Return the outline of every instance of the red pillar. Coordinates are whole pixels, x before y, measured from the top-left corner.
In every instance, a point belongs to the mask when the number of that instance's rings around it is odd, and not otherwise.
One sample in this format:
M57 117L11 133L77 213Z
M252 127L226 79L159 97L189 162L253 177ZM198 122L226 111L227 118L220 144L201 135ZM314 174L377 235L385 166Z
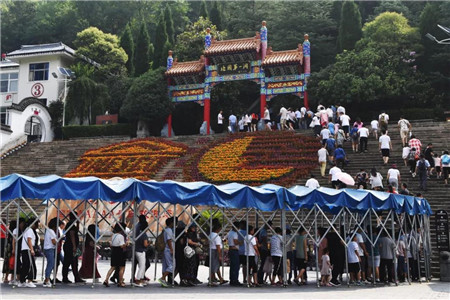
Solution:
M260 118L261 120L264 116L265 109L266 103L266 95L262 93L260 95Z
M204 121L206 121L207 129L206 131L208 136L210 133L210 99L208 98L206 99L204 99Z
M304 107L307 109L309 109L308 94L308 92L306 91L304 91Z
M171 137L172 125L172 114L169 114L167 118L168 130L168 137Z

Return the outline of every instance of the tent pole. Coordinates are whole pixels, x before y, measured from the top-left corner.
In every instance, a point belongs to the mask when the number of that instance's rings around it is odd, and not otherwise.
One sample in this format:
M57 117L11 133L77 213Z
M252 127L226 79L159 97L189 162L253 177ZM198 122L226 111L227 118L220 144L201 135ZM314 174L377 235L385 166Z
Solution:
M155 242L156 244L156 240L159 235L160 219L160 208L161 204L162 203L158 202L158 212L157 219L158 219L156 223L157 228L156 231L156 237ZM155 266L154 275L154 281L156 281L157 274L158 256L158 252L155 246L155 255L154 262ZM154 218L154 215L153 216Z
M347 285L349 288L350 284L350 280L348 264L348 250L347 236L346 219L345 221L347 213L344 210L343 217L343 226L344 234L345 252L345 261L347 277Z
M84 214L83 219L83 234L82 232L83 237L83 241L87 240L86 239L86 214ZM82 247L82 252L84 255L85 251L85 242L83 242ZM84 202L84 212L86 212L86 200L82 201Z
M286 213L284 208L282 208L281 211L281 223L283 238L283 282L283 286L286 287L287 285L287 264L286 237Z
M246 247L250 248L251 245L250 244L248 240L249 231L248 228L248 218L249 210L247 207L246 214L246 236L244 240L244 243L246 243ZM247 287L250 287L250 283L249 276L250 278L249 271L249 257L250 256L246 255L246 269ZM249 252L248 249L247 252Z
M318 230L317 225L317 208L318 207L314 206L314 212L315 210L314 217L314 223L315 229L314 240L314 244L316 251L315 255L316 271L316 284L318 288L320 286L319 269L319 263L318 259L319 253L319 246L317 234Z
M395 227L394 229L395 223L394 219L396 215L396 214L392 208L391 213L391 234L395 245L393 259L393 266L394 270L388 270L391 272L393 271L394 272L394 276L395 284L397 287L398 285L397 278L398 280L397 271L397 258L395 254L397 250L397 245L395 233Z
M174 286L175 277L176 273L176 262L175 258L176 246L176 238L177 240L176 231L177 221L176 208L176 204L173 204L173 221L174 219L173 226L173 243L172 262L173 267L172 274L172 286Z
M56 216L57 220L56 219L57 225L56 229L57 243L55 249L55 262L53 270L53 287L57 286L56 285L57 273L57 268L59 257L58 253L58 249L60 241L62 238L59 233L60 219L60 199L57 200L56 212ZM54 206L55 206L54 203L55 204L53 200L53 205Z
M376 282L376 275L375 256L374 250L375 246L374 245L372 221L372 209L370 209L369 225L370 237L370 242L372 262L372 285L375 286Z
M93 265L92 288L94 288L96 281L96 269L97 251L97 247L98 239L101 237L97 237L97 232L99 231L98 226L98 206L100 199L97 199L96 201L95 214L95 234L93 238L94 244L94 250Z
M212 272L212 253L211 242L212 224L212 217L213 213L212 206L209 206L209 215L210 213L209 220L209 235L208 240L210 241L209 250L209 258L208 256L209 262L209 286L212 286L213 281L212 280L213 275L215 275Z
M425 236L427 240L427 251L428 255L424 258L427 260L428 270L428 274L427 281L428 283L431 279L431 262L430 260L432 252L431 247L430 227L430 220L429 216L424 214L424 215L421 216L425 219L425 224L426 224L424 232Z
M15 237L15 242L14 240L15 246L15 251L14 256L15 254L14 267L14 276L13 281L16 282L16 286L18 285L17 280L17 268L18 254L19 256L18 249L18 243L20 235L21 235L19 226L20 214L20 198L17 198L17 203L15 199L14 201L16 204L17 209L16 212L16 222L17 234Z
M41 276L41 280L42 282L44 277L44 273L45 257L45 250L43 245L42 247L42 251L44 254L42 258L42 267ZM44 237L48 229L47 230L48 218L48 201L47 204L47 208L45 212L45 216Z
M133 206L133 219L132 224L133 222L132 250L132 260L131 279L132 287L134 288L133 284L135 283L136 266L135 259L137 258L135 258L136 230L136 225L137 227L136 220L136 214L137 208L136 203L136 199L134 199ZM141 278L137 279L140 280L141 280ZM145 264L144 267L145 269Z
M223 278L225 277L224 266L224 248L223 245L221 251L222 261L221 259L222 265L222 274L221 274ZM222 212L222 226L224 226L224 221L225 223L224 216L224 212L225 214L224 208L221 208Z
M406 247L405 248L405 256L407 271L407 276L408 284L411 285L410 274L410 265L409 263L408 252L411 253L411 252L409 244L409 236L407 233L407 225L409 218L409 216L406 212L403 226L404 228L404 234L406 239L405 242Z

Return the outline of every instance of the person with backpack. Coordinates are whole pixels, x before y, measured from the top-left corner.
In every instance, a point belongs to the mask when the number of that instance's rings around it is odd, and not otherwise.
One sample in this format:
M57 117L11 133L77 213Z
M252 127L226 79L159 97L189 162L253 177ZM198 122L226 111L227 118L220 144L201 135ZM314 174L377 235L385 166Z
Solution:
M334 157L336 166L340 166L341 171L344 167L345 166L346 154L343 148L339 145L338 146L334 153Z
M448 151L444 151L444 154L439 158L441 158L440 163L441 171L443 175L445 185L449 184L448 183L448 179L450 172L450 158L449 153Z
M367 189L367 183L369 179L369 177L365 169L360 169L360 172L357 173L355 177L356 185L358 189Z
M416 166L416 150L413 146L413 148L411 148L407 158L408 160L408 165L410 168L410 172L413 178L416 176L415 170Z
M387 131L388 129L389 115L387 114L383 111L379 116L379 123L381 131Z
M406 144L407 145L408 132L409 133L412 127L409 121L403 118L403 116L401 116L399 121L398 122L398 127L400 131L400 135L402 140L402 144L404 148Z
M421 154L419 160L417 161L415 173L419 176L419 188L425 191L427 191L427 180L428 170L430 166L429 162L425 159L425 155Z
M352 149L354 153L358 152L358 143L359 145L358 137L359 139L358 132L358 126L356 123L352 128L350 132L351 142L352 140Z

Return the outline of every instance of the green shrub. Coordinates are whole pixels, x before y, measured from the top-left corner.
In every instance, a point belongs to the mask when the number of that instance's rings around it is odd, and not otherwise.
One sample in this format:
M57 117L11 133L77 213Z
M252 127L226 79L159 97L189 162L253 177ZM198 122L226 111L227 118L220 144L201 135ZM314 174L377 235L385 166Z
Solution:
M130 124L118 123L120 124L97 125L75 126L66 126L62 128L63 134L64 139L76 138L81 137L86 137L109 136L118 136L122 135L124 136L128 136L132 135L132 127Z

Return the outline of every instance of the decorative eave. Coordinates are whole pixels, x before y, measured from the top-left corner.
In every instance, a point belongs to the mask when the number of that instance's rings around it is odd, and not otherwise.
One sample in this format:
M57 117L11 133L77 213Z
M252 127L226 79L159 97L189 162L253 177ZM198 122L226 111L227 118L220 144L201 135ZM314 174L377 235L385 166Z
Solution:
M254 51L258 53L260 49L260 45L261 43L260 38L258 33L255 37L238 39L217 41L218 40L212 40L210 47L204 51L205 56L211 56L229 54L247 52Z
M200 75L204 73L205 67L205 60L203 56L197 61L179 62L175 60L173 63L173 65L170 69L165 72L165 76L170 77L179 76L183 76Z
M25 98L17 104L13 103L9 108L8 106L8 110L16 110L22 112L30 105L35 104L42 106L43 106L44 109L48 110L46 105L44 104L42 100L36 98L30 97L26 98Z
M60 53L64 53L74 57L75 55L75 50L61 42L57 43L46 44L30 45L22 45L20 49L8 53L7 57L10 58L20 57L27 56L42 55Z
M272 51L271 47L268 48L267 54L262 64L263 67L267 67L285 65L299 65L297 64L303 65L303 53L302 46L300 43L298 48L293 50L279 51Z

